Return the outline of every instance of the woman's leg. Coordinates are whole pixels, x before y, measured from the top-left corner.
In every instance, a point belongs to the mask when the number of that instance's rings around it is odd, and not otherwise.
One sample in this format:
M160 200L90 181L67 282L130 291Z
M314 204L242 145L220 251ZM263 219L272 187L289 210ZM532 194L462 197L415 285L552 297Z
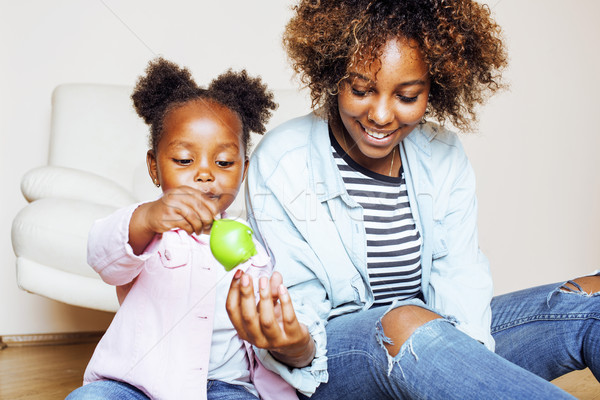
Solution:
M251 393L242 386L238 385L230 384L222 381L210 380L209 379L207 389L207 400L258 400L258 397Z
M599 381L600 378L600 276L591 276L577 279L564 284L552 284L524 290L495 297L492 302L492 333L496 341L496 353L510 361L546 379L551 380L571 371L588 367Z
M146 400L150 400L142 391L126 383L112 380L103 380L101 381L96 381L85 385L70 393L65 400Z
M393 330L383 331L382 318L387 308L382 307L341 316L329 321L327 329L328 382L320 385L310 400L357 399L400 399L423 398L464 399L497 398L510 399L557 399L573 398L550 383L494 354L478 342L459 331L449 322L441 318L433 319L425 317L428 321L414 331L402 345L396 355L392 356L387 351L395 352L398 347L386 346L392 342L387 336ZM397 323L402 324L401 318Z

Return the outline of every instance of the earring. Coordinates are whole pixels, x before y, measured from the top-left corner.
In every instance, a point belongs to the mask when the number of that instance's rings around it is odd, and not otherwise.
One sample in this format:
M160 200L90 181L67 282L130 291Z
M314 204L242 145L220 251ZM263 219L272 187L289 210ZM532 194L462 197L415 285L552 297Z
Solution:
M158 180L154 180L153 182L156 187L160 187L160 182L159 184Z

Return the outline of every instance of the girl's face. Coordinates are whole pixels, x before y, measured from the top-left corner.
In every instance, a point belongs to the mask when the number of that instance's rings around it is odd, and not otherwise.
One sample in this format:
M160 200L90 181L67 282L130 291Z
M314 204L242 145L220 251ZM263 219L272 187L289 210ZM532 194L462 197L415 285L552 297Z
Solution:
M163 192L181 186L188 186L199 190L207 200L217 202L220 213L226 210L235 198L246 173L247 161L242 140L242 124L236 113L221 105L211 101L193 101L169 111L163 122L163 133L156 150L156 155L151 149L148 153L147 162L151 178L158 181L162 187Z
M382 170L386 164L389 169L389 154L421 121L426 110L430 86L427 66L421 52L413 41L392 39L385 44L379 62L368 67L357 67L349 70L349 77L341 85L338 97L339 114L346 133L342 132L338 140L347 145L347 152L356 162L376 172Z

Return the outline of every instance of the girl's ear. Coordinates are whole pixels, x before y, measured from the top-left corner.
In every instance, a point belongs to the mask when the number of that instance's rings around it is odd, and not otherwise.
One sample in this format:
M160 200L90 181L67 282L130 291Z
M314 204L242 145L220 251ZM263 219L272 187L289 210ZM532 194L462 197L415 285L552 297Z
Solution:
M151 178L156 187L160 187L160 183L158 175L158 170L156 157L153 150L148 150L146 159L148 171Z

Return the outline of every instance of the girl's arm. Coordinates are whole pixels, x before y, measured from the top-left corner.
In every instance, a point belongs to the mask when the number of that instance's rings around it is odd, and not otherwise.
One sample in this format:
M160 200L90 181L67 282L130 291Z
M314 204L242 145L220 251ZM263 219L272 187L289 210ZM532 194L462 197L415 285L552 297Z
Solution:
M87 255L87 261L106 283L117 286L121 286L130 283L139 273L149 255L135 255L128 243L129 233L129 226L132 215L141 204L135 204L121 209L106 217L95 221L88 236Z
M198 234L209 231L215 216L218 212L215 202L206 199L199 190L185 186L164 191L163 196L155 201L142 204L134 211L129 224L129 243L135 255L141 255L156 233L160 234L175 228L183 229L190 234L194 233Z

